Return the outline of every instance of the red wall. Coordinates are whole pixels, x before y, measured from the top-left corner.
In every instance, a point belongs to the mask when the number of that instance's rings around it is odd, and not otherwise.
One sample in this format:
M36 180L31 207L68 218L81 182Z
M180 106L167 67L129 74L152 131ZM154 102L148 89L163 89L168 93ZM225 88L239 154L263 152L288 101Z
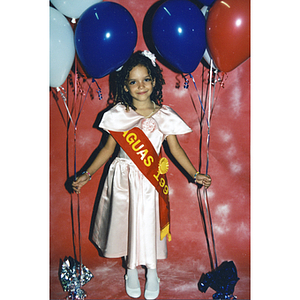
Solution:
M209 192L209 201L213 220L218 260L233 260L236 264L240 281L236 284L235 293L239 299L250 299L250 58L227 75L224 87L218 92L211 124L211 135L209 173L213 180ZM210 289L204 295L197 290L197 283L202 273L210 271L209 260L197 200L196 189L172 163L168 175L170 189L172 242L168 243L169 255L167 260L158 262L158 271L161 281L160 299L210 299L214 291ZM66 296L59 282L58 272L60 260L69 255L73 256L72 229L70 207L71 202L76 205L77 197L73 195L73 200L65 188L65 183L69 175L73 175L74 169L74 138L72 124L69 131L64 121L68 116L60 95L54 98L55 91L50 91L50 279L50 299L62 299ZM102 174L102 168L83 189L80 195L80 204L83 263L91 270L95 277L84 288L88 295L87 299L128 299L123 282L124 271L119 259L108 259L99 257L96 249L89 240L89 230L96 196ZM186 122L194 131L178 139L195 166L199 165L199 126L198 117L200 106L195 90L191 83L188 90L183 88L183 80L179 75L180 89L175 87L177 81L176 74L161 64L166 82L164 89L164 104L171 106ZM106 108L109 89L107 76L97 80L102 90L103 100L98 100L97 87L89 78L85 83L80 79L79 84L85 94L90 83L93 90L94 100L88 95L79 119L77 134L77 169L81 168L99 144L102 135L93 125L99 112ZM142 28L144 18L149 8L157 1L151 0L143 1L114 1L126 7L135 19L138 30L138 40L136 49L147 49L144 41ZM201 63L193 73L201 94L203 77L206 79L207 68L202 78L203 65ZM75 103L69 86L68 100L69 108L75 107L73 115L77 114L80 101L84 96L78 97ZM114 282L114 288L109 288L110 282ZM204 164L205 160L204 152L202 158ZM201 172L206 172L203 165ZM198 111L194 109L193 100ZM67 81L64 86L67 90Z

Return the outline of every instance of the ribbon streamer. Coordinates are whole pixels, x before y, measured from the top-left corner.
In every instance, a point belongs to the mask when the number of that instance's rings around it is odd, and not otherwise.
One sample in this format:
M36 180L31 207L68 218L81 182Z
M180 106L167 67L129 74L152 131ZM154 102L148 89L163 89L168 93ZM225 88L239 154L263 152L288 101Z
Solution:
M69 117L73 125L74 125L74 123L70 112L67 104L67 99L65 95L66 94L65 89L61 86L59 87L56 88L56 89L59 93L60 91L61 96L63 100L63 102L67 111Z
M99 100L102 100L103 98L101 93L101 89L96 80L95 80L93 77L92 82L95 82L98 88L97 91L98 96Z
M184 84L184 88L187 89L189 88L189 81L187 77L187 75L183 75L185 80ZM191 74L190 75L191 77Z

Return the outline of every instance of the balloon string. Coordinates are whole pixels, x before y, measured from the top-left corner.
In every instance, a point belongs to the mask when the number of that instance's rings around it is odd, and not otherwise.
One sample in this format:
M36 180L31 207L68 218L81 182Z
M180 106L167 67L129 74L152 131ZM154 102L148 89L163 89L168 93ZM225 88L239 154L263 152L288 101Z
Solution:
M78 237L79 257L79 279L80 289L82 286L82 282L81 278L82 274L82 265L81 244L81 238L80 217L80 198L78 193L77 196L77 209L78 229ZM77 125L80 113L82 109L83 108L81 108L78 114L76 121L74 125L74 170L75 182L77 179L77 167L76 163L77 159ZM78 73L77 69L78 65L77 57L75 55L75 71L74 69L75 77L75 88L74 99L75 107L76 109L77 99L77 86L78 76L77 78Z
M209 154L210 134L210 126L212 107L212 72L213 74L212 67L212 59L210 62L210 70L209 77L210 75L209 83L209 87L208 108L208 125L207 146L207 154L206 171L206 175L208 174L209 158ZM215 269L218 266L217 259L216 249L214 236L213 232L213 228L211 214L209 206L207 189L204 189L203 194L207 214L210 227L212 241L215 259Z
M203 206L202 202L201 191L200 193L200 189L198 186L197 190L198 206L199 204L200 213L203 226L204 229L207 246L210 261L211 269L212 271L214 268L213 258L212 256L210 244L208 236L208 230L207 228L205 215Z
M77 72L77 56L75 55L74 73L75 77L74 84L75 84L74 93L74 98L75 116L76 114L77 95ZM74 166L75 182L77 179L77 174L76 176L77 171L76 166L76 137L77 125L77 121L76 119L74 126Z
M214 88L213 89L212 103L211 114L213 113L218 96L218 95L220 91L221 87L224 88L224 74L222 77L218 77L218 71L219 73L218 69L215 69L214 73L214 79L212 84ZM219 88L220 89L216 90L216 86L218 82L220 82ZM216 79L217 76L218 78Z
M206 238L207 246L211 267L212 270L218 266L217 256L216 249L215 241L214 237L212 219L208 199L208 192L206 188L204 188L203 193L203 198L206 210L207 221L206 219L202 202L201 192L198 187L198 201L204 229ZM208 174L209 162L209 157L210 135L210 125L213 105L212 107L212 62L211 60L209 76L208 97L208 110L207 114L198 91L196 83L194 78L191 73L189 75L193 82L196 90L197 94L203 113L203 117L205 117L207 125L207 134L206 157L206 175ZM214 261L212 253L211 247L208 235L208 229L206 223L207 222L210 229L212 243L214 256ZM214 92L213 95L214 98Z
M206 212L207 214L210 227L212 241L214 253L215 263L215 268L217 268L218 264L217 259L216 248L214 236L213 229L212 219L209 205L208 198L208 193L206 187L203 192L203 196L206 208Z
M210 62L210 72L209 89L208 106L208 113L207 124L208 128L207 141L206 155L207 159L206 164L206 175L208 174L209 160L209 153L210 135L210 129L211 111L211 105L212 99L211 99L212 81L212 59Z
M74 216L73 197L71 193L70 213L71 212L72 229L72 236L73 248L75 261L77 261L76 248L76 238L75 225Z
M67 111L69 117L73 125L74 125L74 123L70 112L67 104L67 99L65 95L65 93L66 93L64 88L61 86L56 88L59 93L60 91L61 96L63 100L63 102Z
M98 96L99 100L102 100L101 88L100 87L95 79L93 77L92 82L95 82L98 88L97 91Z
M78 115L75 123L76 127L77 127L80 115L83 109L84 104L87 98L88 92L89 94L90 84L87 91L83 102L78 113Z
M62 98L67 112L70 120L74 127L74 180L77 181L77 163L76 165L77 157L77 131L79 118L83 109L84 104L87 98L88 92L89 94L90 84L85 96L83 103L78 104L80 105L77 117L75 123L74 122L67 103L66 90L61 86L55 89L60 92ZM78 222L77 227L78 237L79 271L79 277L80 287L82 287L82 256L81 237L81 233L80 210L80 198L78 193L77 196L77 218ZM75 55L75 66L74 99L72 112L76 117L77 97L78 82L77 63L77 58ZM71 194L71 209L72 227L73 247L75 260L77 261L76 248L76 244L75 239L76 239L74 219L74 215L73 211L74 209L73 202L73 198ZM73 294L72 297L73 300Z
M207 140L207 155L206 170L205 174L207 175L208 174L209 156L209 150L210 132L210 121L211 111L210 113L211 107L211 89L209 89L209 104L208 113L208 117L206 116L206 112L202 102L195 80L192 74L190 72L189 75L192 80L194 84L195 90L196 88L198 98L203 112L204 117L205 117L208 129Z
M205 109L201 100L201 99L196 83L194 78L192 74L190 72L189 75L192 80L197 93L198 98L202 109L204 115L207 123L208 125L208 118L207 120Z
M77 195L77 208L78 226L78 235L79 251L80 265L79 269L80 273L79 275L80 287L82 287L82 282L81 278L82 274L82 261L81 244L81 234L80 217L80 198L78 193Z
M218 81L214 80L213 86L213 90L212 101L211 114L212 114L214 107L215 103L215 99L216 83ZM218 73L218 70L217 69L213 72L215 73L214 77L215 79Z
M74 122L71 114L67 104L67 99L65 95L66 94L65 89L61 86L56 88L57 91L60 92L62 98L66 109L69 117L76 131L79 119L81 113L85 102L87 98L88 93L90 89L90 84L89 86L83 102L80 106L79 112L76 119L75 124ZM74 102L78 101L77 100L77 87L76 89L77 83L75 78L75 95ZM73 108L77 106L75 105L73 105ZM75 113L76 115L76 110ZM76 176L76 172L75 175ZM75 178L76 181L76 177ZM75 76L76 78L76 75ZM75 169L76 171L76 168Z

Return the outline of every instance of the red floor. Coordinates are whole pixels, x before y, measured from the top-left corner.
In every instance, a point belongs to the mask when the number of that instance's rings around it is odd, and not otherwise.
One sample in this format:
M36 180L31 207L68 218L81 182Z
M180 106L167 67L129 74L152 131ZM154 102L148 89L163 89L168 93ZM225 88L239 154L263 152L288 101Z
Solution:
M175 257L175 249L169 247L170 257L166 260L162 260L158 262L158 274L161 280L160 285L160 293L158 299L211 299L215 291L209 288L206 293L201 293L198 289L197 284L203 271L208 273L209 269L204 267L202 259L192 259L187 252L185 257ZM100 257L94 261L90 261L86 259L82 262L89 268L94 276L83 288L87 294L87 299L131 299L125 292L124 270L121 259L108 259ZM239 299L250 299L250 289L249 284L248 269L240 268L238 263L236 263L238 270L238 275L240 279L236 285L234 295ZM64 292L58 279L58 266L51 269L51 300L58 299L64 299L69 293ZM140 282L142 291L142 296L138 299L144 299L143 295L145 283L145 270L140 267L138 269Z

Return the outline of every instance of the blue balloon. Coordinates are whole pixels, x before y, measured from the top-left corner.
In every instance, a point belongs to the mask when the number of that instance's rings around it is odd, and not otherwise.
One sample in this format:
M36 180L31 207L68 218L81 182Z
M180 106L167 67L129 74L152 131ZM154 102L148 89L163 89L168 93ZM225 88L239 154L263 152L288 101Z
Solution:
M163 58L167 60L170 64L183 73L191 73L197 68L202 58L206 48L205 19L200 9L193 3L187 0L169 0L164 3L158 8L153 17L152 24L152 35L153 41L158 52Z
M75 32L75 45L78 56L84 68L88 75L94 78L101 78L116 70L125 63L133 52L137 41L137 28L134 20L129 11L119 4L111 2L100 2L88 8L81 16L78 22Z

